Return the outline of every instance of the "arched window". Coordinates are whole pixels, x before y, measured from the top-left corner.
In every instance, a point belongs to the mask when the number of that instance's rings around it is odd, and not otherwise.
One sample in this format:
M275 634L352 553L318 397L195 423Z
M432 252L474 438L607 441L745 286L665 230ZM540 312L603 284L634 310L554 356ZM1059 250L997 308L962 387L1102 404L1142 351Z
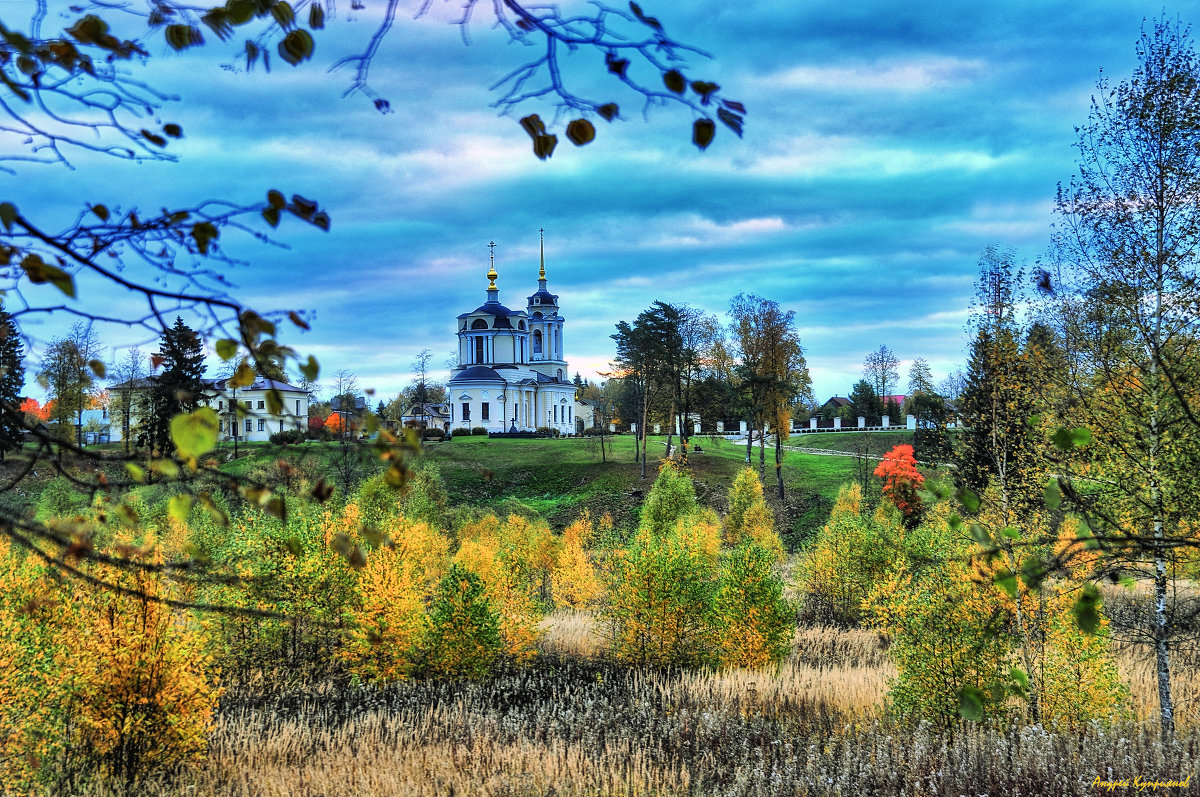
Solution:
M563 370L558 368L557 373L557 378L561 381L563 380L564 376Z
M534 330L533 335L533 353L537 354L542 352L542 332L539 330Z
M475 346L475 357L474 361L477 363L481 363L485 362L485 356L484 352L485 340L483 336L477 336L474 338Z
M525 325L523 321L524 320L519 320L518 323L518 329L521 330L525 330Z
M472 324L471 329L487 329L489 324L483 319L476 319Z

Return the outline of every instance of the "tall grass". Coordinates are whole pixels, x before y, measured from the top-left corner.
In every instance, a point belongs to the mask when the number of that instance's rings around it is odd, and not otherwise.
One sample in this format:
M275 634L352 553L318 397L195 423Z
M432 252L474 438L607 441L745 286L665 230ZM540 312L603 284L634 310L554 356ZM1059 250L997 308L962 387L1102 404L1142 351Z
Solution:
M1036 794L1095 795L1099 780L1200 778L1200 734L1188 727L1172 745L1161 745L1154 724L1091 725L1078 732L1017 725L966 725L948 737L927 728L896 725L880 711L892 671L882 639L872 632L809 628L796 632L794 654L777 670L713 672L625 669L595 656L605 645L603 630L586 613L560 612L547 623L542 654L531 667L506 669L480 682L429 681L372 688L327 684L304 691L273 695L235 687L225 696L207 762L175 779L140 784L124 794L253 797L341 795L442 795L512 797L519 795L659 795ZM1180 689L1196 689L1200 678L1193 670L1179 679ZM1133 683L1134 701L1148 700L1147 684ZM116 787L96 786L87 794L110 795Z

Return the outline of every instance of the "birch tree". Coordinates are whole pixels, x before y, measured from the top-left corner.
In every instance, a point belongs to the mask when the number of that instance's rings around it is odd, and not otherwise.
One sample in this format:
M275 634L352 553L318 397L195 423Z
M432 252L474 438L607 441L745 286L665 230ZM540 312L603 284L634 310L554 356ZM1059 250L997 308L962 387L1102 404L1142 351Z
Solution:
M1200 145L1200 68L1188 28L1161 18L1145 26L1137 47L1139 63L1131 78L1114 87L1102 78L1087 123L1078 129L1079 173L1057 193L1058 226L1053 248L1062 280L1059 306L1068 343L1072 350L1070 387L1077 420L1091 432L1089 483L1093 533L1114 567L1146 577L1153 583L1153 601L1145 621L1155 658L1162 734L1165 740L1174 734L1174 707L1171 683L1171 651L1177 628L1172 621L1173 565L1179 548L1196 545L1183 524L1200 510L1200 496L1195 475L1200 467L1200 315Z

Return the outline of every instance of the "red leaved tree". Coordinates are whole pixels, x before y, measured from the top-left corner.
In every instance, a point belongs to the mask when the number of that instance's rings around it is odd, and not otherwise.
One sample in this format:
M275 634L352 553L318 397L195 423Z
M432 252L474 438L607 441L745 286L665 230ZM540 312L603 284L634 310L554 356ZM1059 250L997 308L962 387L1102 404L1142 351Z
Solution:
M912 445L897 445L887 454L874 471L874 475L884 478L883 493L894 503L904 516L905 524L912 529L919 521L922 513L921 501L918 492L924 481L924 477L917 469Z

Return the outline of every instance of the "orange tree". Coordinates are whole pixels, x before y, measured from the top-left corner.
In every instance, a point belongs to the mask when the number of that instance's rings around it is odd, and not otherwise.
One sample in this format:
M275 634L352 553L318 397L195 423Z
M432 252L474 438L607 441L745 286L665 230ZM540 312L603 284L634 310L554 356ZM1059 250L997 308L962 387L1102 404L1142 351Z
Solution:
M919 491L925 481L924 476L917 470L912 445L902 444L892 448L876 468L874 474L884 479L883 492L902 513L907 526L914 527L921 519L922 506Z

